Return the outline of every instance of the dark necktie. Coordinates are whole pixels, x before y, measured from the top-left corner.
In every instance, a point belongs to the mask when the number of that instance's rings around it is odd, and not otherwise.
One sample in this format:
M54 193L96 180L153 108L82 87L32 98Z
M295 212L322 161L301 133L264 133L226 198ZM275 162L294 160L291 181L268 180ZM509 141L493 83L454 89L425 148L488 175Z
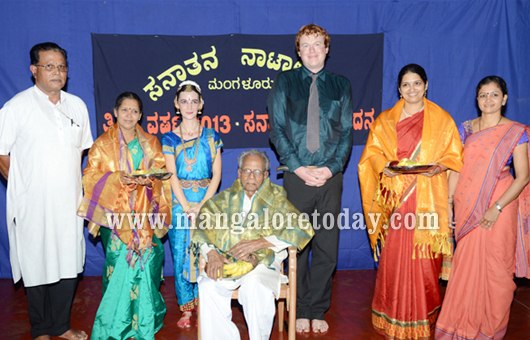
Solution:
M317 80L318 76L316 74L312 74L312 82L310 86L308 105L307 112L307 128L306 145L308 150L313 153L319 150L320 146L320 117L319 97L317 85Z

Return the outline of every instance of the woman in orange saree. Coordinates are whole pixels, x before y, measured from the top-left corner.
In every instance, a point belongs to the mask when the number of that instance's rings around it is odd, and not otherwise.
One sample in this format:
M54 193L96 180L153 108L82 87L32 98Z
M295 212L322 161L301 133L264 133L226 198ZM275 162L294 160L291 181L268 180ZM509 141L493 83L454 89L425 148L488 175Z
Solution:
M434 103L425 98L428 82L424 69L414 63L401 68L398 78L398 90L402 97L391 109L381 113L372 126L365 148L359 163L359 175L365 219L375 259L380 260L372 306L372 322L376 331L391 339L428 339L432 334L433 328L441 302L438 281L442 266L442 255L450 256L452 252L450 229L448 223L448 201L449 191L447 169L459 171L462 165L462 148L455 123L447 112ZM390 169L389 162L406 158L421 164L432 164L428 171L420 174L401 174Z
M442 309L436 328L436 339L502 339L506 332L511 304L516 286L513 280L516 263L516 247L517 233L523 230L517 225L522 219L518 212L518 196L529 181L527 148L528 140L524 125L511 121L502 115L507 99L507 85L501 77L490 76L481 80L477 87L477 99L481 117L463 123L460 130L464 148L464 166L459 176L454 198L456 230L455 237L457 244L451 274ZM516 179L511 175L509 168L513 163Z

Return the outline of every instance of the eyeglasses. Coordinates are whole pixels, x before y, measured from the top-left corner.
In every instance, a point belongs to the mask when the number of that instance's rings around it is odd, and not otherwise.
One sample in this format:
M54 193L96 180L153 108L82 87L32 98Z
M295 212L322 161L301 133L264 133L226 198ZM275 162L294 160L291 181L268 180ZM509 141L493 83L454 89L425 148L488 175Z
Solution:
M255 178L262 177L266 171L265 169L265 171L258 169L252 169L247 168L243 169L240 169L242 175L246 176L247 177L251 175L249 174L253 174Z
M484 100L489 96L493 98L494 99L498 99L501 97L501 93L497 91L493 91L491 92L483 92L478 94L478 99L480 100Z
M68 66L66 65L56 65L52 64L40 65L35 65L35 66L44 68L47 72L51 72L56 70L56 69L60 72L67 72L68 70Z

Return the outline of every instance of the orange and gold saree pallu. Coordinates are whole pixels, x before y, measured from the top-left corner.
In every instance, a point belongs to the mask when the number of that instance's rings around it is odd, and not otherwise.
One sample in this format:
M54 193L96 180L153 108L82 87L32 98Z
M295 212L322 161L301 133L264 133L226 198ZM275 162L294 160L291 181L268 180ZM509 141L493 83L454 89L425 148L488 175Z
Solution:
M133 172L131 155L117 125L112 125L109 130L99 137L89 152L88 163L83 175L84 197L78 211L78 215L90 221L88 231L96 237L100 226L112 229L127 246L128 250L139 251L151 248L153 234L160 238L166 233L171 221L170 205L171 197L169 181L154 181L151 188L139 185L133 190L120 182L121 171L129 174ZM136 134L144 154L139 170L160 169L165 168L165 162L160 144L155 136L149 135L137 124ZM136 228L126 216L132 212L137 213L164 216L163 224L151 227L149 218L145 218L142 229ZM121 227L115 229L108 217L114 214L121 215Z
M370 241L376 262L380 254L380 249L384 244L388 229L384 227L389 221L389 211L395 211L399 206L401 197L407 188L407 176L397 176L390 178L381 175L386 164L390 161L398 159L397 152L398 142L396 128L405 100L399 100L392 109L382 112L372 126L368 138L367 143L360 160L358 168L363 208ZM448 202L447 181L446 172L432 177L416 176L417 202L415 214L422 214L436 213L438 217L438 225L430 225L423 229L416 228L414 232L414 244L418 249L420 258L430 258L434 254L452 255L452 248L447 217ZM458 132L453 120L447 112L434 103L424 98L424 120L421 138L421 150L417 160L422 164L439 163L454 171L460 171L462 164L462 146ZM380 214L380 219L371 219L369 214ZM382 194L381 188L385 188L389 191Z

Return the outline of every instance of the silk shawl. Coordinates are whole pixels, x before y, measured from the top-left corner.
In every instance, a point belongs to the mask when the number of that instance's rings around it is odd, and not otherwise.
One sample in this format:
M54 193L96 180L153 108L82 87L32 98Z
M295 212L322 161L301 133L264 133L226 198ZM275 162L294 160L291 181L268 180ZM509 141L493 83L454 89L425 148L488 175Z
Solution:
M390 214L400 207L400 199L406 189L404 176L399 175L391 178L382 175L383 170L388 162L397 160L397 135L396 128L405 102L401 98L392 108L381 113L372 125L368 137L365 148L359 162L358 170L365 221L369 233L369 237L376 262L379 256L379 245L384 247L384 241L388 231ZM420 258L430 258L434 254L452 255L451 231L448 224L448 197L447 172L430 177L417 175L416 193L417 197L416 221L420 221L424 215L436 213L438 217L436 225L431 225L432 220L428 219L428 224L420 228L416 225L414 237L414 244L418 251ZM421 141L421 148L418 159L420 164L439 163L451 170L459 172L462 167L462 145L456 125L450 115L436 104L424 98L424 120ZM388 189L387 193L382 193L382 188Z
M129 250L147 249L151 247L153 234L160 238L167 232L168 227L171 223L171 215L170 211L171 195L169 181L154 180L151 188L139 185L133 189L119 181L122 173L130 174L135 170L132 166L132 159L126 143L116 123L97 139L88 154L88 163L83 175L84 197L78 211L78 215L90 221L89 226L89 231L93 236L97 236L100 226L111 228L127 246ZM160 143L156 137L146 133L140 126L136 124L136 134L144 154L139 170L160 169L165 168L165 161ZM142 227L132 225L128 217L133 211L143 223ZM121 219L121 227L115 228L108 216ZM156 225L151 225L150 214L155 222L157 217L161 218Z
M200 210L199 219L196 229L192 233L192 242L197 250L204 243L215 246L222 253L226 253L241 240L251 240L274 235L280 240L295 246L300 250L304 248L311 239L314 234L312 227L307 215L302 214L288 201L285 189L273 183L267 178L256 193L249 212L246 216L241 212L245 193L239 179L234 182L232 186L207 201ZM270 249L263 249L256 252L259 262L269 267L274 259L274 252Z

